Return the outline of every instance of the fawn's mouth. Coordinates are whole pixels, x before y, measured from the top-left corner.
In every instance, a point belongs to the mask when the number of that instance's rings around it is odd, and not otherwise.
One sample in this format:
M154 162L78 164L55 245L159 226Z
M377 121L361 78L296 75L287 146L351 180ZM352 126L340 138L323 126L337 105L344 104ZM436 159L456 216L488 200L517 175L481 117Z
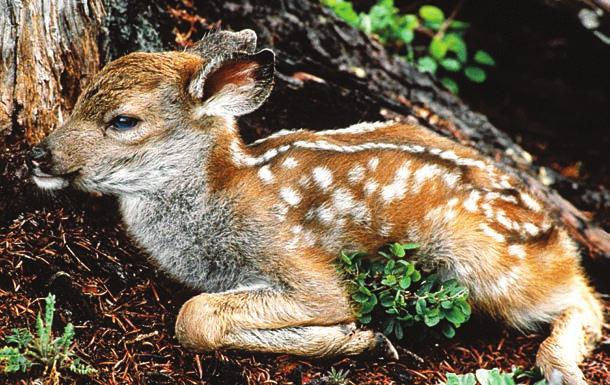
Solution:
M68 186L72 180L76 177L80 170L77 170L63 174L57 175L52 175L44 172L39 169L34 169L32 172L32 179L39 188L47 190L55 190L62 189Z

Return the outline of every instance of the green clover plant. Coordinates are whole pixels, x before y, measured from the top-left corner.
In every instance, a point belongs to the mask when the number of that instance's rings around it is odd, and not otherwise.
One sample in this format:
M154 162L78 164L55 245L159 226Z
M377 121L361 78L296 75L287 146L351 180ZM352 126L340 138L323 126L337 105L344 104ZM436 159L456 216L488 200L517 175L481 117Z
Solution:
M383 44L392 47L403 55L404 59L413 64L421 71L437 75L444 86L453 93L458 94L459 88L456 77L460 72L467 79L476 83L483 83L487 78L487 73L485 67L493 67L496 63L490 54L482 50L476 50L474 55L470 55L464 36L469 27L468 23L454 19L457 9L447 18L442 9L432 5L422 5L416 14L401 14L394 4L394 0L380 0L367 12L358 13L354 10L351 2L347 0L322 0L323 4L330 8L337 16L356 28L361 30L368 34L376 35Z
M362 252L349 253L344 251L340 255L338 266L345 279L352 299L355 305L356 316L361 324L379 327L385 335L400 340L404 338L406 329L424 325L442 333L446 338L452 338L455 334L455 330L470 318L471 308L468 302L468 290L454 279L442 280L438 274L423 275L416 267L415 263L408 260L407 256L415 251L420 246L412 243L404 244L394 243L379 251L379 256L375 259Z

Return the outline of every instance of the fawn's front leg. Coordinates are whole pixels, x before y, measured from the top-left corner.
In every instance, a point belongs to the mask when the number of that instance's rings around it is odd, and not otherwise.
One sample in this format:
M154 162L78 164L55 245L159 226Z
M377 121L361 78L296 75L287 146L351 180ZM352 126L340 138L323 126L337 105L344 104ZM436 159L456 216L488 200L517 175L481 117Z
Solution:
M313 285L308 288L326 292L321 294L310 291L304 292L295 291L285 292L270 289L198 295L186 302L181 309L176 324L177 339L185 346L200 351L209 351L219 349L233 349L290 354L313 357L326 357L346 355L357 355L364 352L370 352L394 359L398 358L396 350L383 334L356 328L353 315L345 295L335 296L330 295L344 292L335 282L331 288L327 285Z

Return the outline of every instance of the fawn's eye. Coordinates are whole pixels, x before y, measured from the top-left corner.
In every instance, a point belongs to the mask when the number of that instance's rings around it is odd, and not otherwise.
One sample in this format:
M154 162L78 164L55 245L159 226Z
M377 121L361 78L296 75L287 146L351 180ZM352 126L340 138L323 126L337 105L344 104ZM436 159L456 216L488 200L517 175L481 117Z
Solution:
M126 131L131 129L136 126L139 121L137 118L121 115L119 115L110 121L109 126L117 131Z

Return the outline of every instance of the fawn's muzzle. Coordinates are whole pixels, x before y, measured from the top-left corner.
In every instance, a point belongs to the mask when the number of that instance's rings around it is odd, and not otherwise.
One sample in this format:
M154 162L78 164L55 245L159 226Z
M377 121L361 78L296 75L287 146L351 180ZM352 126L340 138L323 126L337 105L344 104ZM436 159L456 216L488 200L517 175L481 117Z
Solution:
M50 170L52 165L51 160L51 154L49 150L45 147L41 146L36 146L32 148L32 149L27 160L27 163L31 172L38 171L38 170L46 174L50 174Z

